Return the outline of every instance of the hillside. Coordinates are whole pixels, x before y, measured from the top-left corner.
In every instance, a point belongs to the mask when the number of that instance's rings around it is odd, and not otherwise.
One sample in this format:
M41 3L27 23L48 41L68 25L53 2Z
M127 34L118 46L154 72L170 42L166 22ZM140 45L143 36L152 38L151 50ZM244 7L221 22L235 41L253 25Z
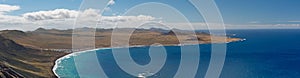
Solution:
M25 32L17 30L8 30L0 31L0 70L1 68L0 78L5 76L10 77L30 77L28 78L37 77L55 77L51 69L52 69L55 60L71 51L72 47L72 29L68 30L46 29L40 28L34 31L29 31ZM212 36L206 33L198 32L196 36L193 35L189 32L182 32L176 33L172 31L160 29L156 29L152 28L153 29L136 29L132 34L130 38L129 45L150 45L155 43L159 43L165 45L174 45L179 43L179 39L180 40L184 41L180 44L202 44L211 43L211 37L217 38L217 42L224 42L223 38L227 39L226 42L239 41L239 38L233 38L216 36ZM110 47L111 41L112 29L97 29L94 37L96 41L96 48ZM113 34L122 37L129 33L127 32L132 29L128 28L124 28L119 30L121 31ZM121 46L125 43L114 42ZM80 29L87 31L92 29L86 28ZM125 39L122 38L117 38L121 41ZM81 36L87 38L91 36L89 36ZM197 40L200 42L195 42L192 40Z
M0 73L0 77L6 77L10 78L15 77L26 77L30 78L35 77L55 77L51 70L53 63L54 60L58 57L62 56L63 54L64 53L48 52L41 52L40 50L30 49L32 48L27 48L23 46L16 43L15 42L0 35L0 68L1 72Z
M5 31L2 34L3 36L12 40L24 46L39 49L71 49L72 45L72 31L74 30L67 30L47 29L40 28L34 31L25 32L14 30L9 32ZM187 32L181 32L177 33L177 37L173 31L165 30L161 29L157 29L151 28L153 29L137 29L131 35L129 44L132 45L150 45L154 43L159 43L164 45L168 45L179 44L179 40L180 40L184 41L180 44L200 44L211 43L210 37L220 38L218 42L223 42L221 39L225 37L212 36L208 34L200 32L199 33L198 31L196 36L191 35L191 33ZM111 46L111 39L112 29L97 29L95 34L95 38L96 42L95 41L96 48L109 47ZM115 35L121 37L125 35L129 34L129 32L130 28L125 28L121 29L117 29L122 31L114 34ZM226 37L227 41L225 42L229 42L241 40L238 38L232 38ZM200 40L199 41L199 43L191 42L191 41L196 39ZM119 45L125 45L122 43L116 43ZM89 30L88 28L84 28L85 30ZM121 38L120 41L122 40Z

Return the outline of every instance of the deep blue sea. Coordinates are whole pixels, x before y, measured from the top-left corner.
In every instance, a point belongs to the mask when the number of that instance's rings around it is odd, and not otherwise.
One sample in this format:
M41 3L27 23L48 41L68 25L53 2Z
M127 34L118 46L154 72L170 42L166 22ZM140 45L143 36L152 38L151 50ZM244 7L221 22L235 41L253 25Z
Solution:
M227 54L225 62L220 78L300 78L300 30L292 29L260 29L255 30L227 30L227 34L237 34L233 37L245 38L246 40L244 41L228 43L227 46ZM100 63L106 74L111 78L132 78L134 77L126 73L119 68L114 59L112 54L111 49L101 49L97 51L97 55ZM156 78L172 78L175 74L178 68L180 60L180 46L165 46L168 56L165 64L163 68L157 73L151 77ZM60 59L62 60L57 64L57 69L53 71L55 71L58 76L63 78L70 77L79 77L75 67L73 57ZM196 78L203 78L207 70L209 64L210 58L210 44L195 45L200 47L200 61L198 70ZM149 63L150 59L148 52L149 47L134 47L130 48L130 52L132 57L134 61L141 65ZM85 52L74 57L77 57L81 55L87 54L92 52ZM93 77L91 74L89 77Z

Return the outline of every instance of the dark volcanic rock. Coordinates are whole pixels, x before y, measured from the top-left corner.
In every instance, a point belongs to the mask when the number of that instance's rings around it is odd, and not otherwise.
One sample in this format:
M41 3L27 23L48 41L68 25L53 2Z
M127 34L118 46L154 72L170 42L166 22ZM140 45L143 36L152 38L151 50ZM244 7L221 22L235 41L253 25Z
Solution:
M3 50L24 50L27 49L23 46L18 44L11 40L7 39L0 35L0 49Z
M168 32L163 34L166 35L175 35L175 32L171 30Z

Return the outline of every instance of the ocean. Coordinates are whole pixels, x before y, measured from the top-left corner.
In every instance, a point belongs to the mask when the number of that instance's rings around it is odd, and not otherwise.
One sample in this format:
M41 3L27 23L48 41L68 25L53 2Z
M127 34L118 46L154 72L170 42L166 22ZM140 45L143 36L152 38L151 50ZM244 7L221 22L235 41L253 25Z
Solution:
M300 30L294 29L254 29L252 30L226 30L227 34L235 34L233 37L243 38L247 40L243 41L227 43L227 52L225 61L223 69L221 73L220 78L300 78ZM134 78L134 76L130 75L125 72L117 65L112 53L110 49L98 49L96 51L97 57L104 71L109 78ZM175 75L180 63L180 46L164 46L167 52L167 56L165 64L160 71L149 78L171 78ZM58 60L57 61L54 71L56 75L62 78L75 78L79 76L74 63L74 57L76 57L88 54L93 52L84 52L71 56L66 56ZM201 44L199 45L185 45L188 46L200 46L200 61L197 73L196 78L204 78L210 61L210 54L211 44ZM143 47L130 47L130 52L132 57L134 61L141 65L148 64L151 60L148 51L150 47L148 45ZM94 78L93 74L90 74L84 77ZM90 64L86 62L82 62L82 64ZM81 63L80 61L76 61L77 63ZM83 57L86 58L91 58L89 57ZM94 67L89 67L92 69Z

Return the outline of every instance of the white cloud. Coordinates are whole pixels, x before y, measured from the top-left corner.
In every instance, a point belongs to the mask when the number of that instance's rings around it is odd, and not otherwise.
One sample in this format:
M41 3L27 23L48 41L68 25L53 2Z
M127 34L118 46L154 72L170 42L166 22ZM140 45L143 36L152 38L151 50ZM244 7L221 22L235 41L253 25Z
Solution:
M4 4L0 4L0 13L3 12L1 13L14 11L16 10L19 10L20 8L20 6L8 5Z
M115 3L115 1L114 0L110 0L108 3L108 5L114 5Z
M4 4L0 4L0 9L1 7L0 11L3 12L8 12L16 10L19 10L21 8L18 6L8 5Z
M110 1L106 4L109 5L103 9L106 11L111 11L111 8L110 7L115 4L115 1L113 0L108 0Z
M96 24L97 23L102 23L99 26L107 28L114 26L114 24L118 23L122 23L122 26L127 27L131 26L132 24L137 22L152 21L156 19L155 17L145 15L129 16L102 16L100 14L100 10L92 9L87 9L81 12L75 10L61 9L56 9L54 10L42 11L25 13L21 16L14 16L4 15L0 16L0 23L3 25L0 25L0 30L4 27L9 28L18 28L16 27L24 28L24 30L28 30L29 29L25 27L29 25L32 31L34 29L34 27L39 28L37 27L54 28L65 29L72 28L73 24L76 19L77 24L81 26L92 26ZM101 17L101 20L97 20L100 18ZM8 26L13 26L11 27L6 27Z
M37 25L35 25L31 22L27 21L27 20L20 16L5 15L1 15L0 13L0 30L10 29L25 30L31 30Z
M82 12L77 12L82 14L79 14L83 17L96 17L100 16L99 12L100 14L100 10L94 9L87 9Z
M20 6L13 5L1 4L0 5L0 28L1 30L6 29L23 29L19 27L22 25L23 25L27 24L26 20L19 16L7 15L7 13L17 10L21 9Z
M90 9L85 10L82 12L77 11L73 10L63 9L55 9L57 10L43 11L27 13L23 14L23 17L28 20L35 21L50 20L54 20L71 19L75 19L79 13L80 17L81 18L87 19L90 18L98 17L102 16L98 13L100 13L100 10ZM151 16L141 15L137 15L139 16L103 16L102 19L103 22L124 22L133 21L131 22L140 21L147 21L154 20L155 18Z
M23 17L29 20L34 21L42 20L57 19L62 19L75 18L77 16L78 12L74 10L62 9L54 9L56 10L44 11L35 12L27 13L23 14Z
M31 12L22 14L22 16L18 16L8 15L6 13L17 10L21 9L20 8L19 6L0 4L0 30L8 29L29 30L33 30L39 27L50 28L66 29L73 28L74 21L77 19L77 24L81 26L84 26L89 25L94 26L96 22L101 24L97 27L109 28L113 28L117 22L119 26L126 27L133 27L137 25L141 25L144 22L154 21L158 22L164 19L158 18L154 18L156 17L146 15L128 16L102 16L100 14L100 10L92 9L87 9L81 12L75 10L63 9L58 9L45 11ZM265 24L259 23L261 24L249 24L245 25L227 24L225 25L227 29L250 29L257 28L255 29L264 28L300 28L300 24ZM190 24L186 23L167 23L167 25L171 25L174 28L183 29L187 29L187 28ZM195 25L195 29L207 29L207 25L204 23L191 23L194 27ZM114 0L110 0L110 5L114 4ZM289 21L292 22L300 22L298 21ZM94 18L99 18L101 17L101 20ZM82 21L79 20L84 20ZM214 25L216 24L211 24Z

